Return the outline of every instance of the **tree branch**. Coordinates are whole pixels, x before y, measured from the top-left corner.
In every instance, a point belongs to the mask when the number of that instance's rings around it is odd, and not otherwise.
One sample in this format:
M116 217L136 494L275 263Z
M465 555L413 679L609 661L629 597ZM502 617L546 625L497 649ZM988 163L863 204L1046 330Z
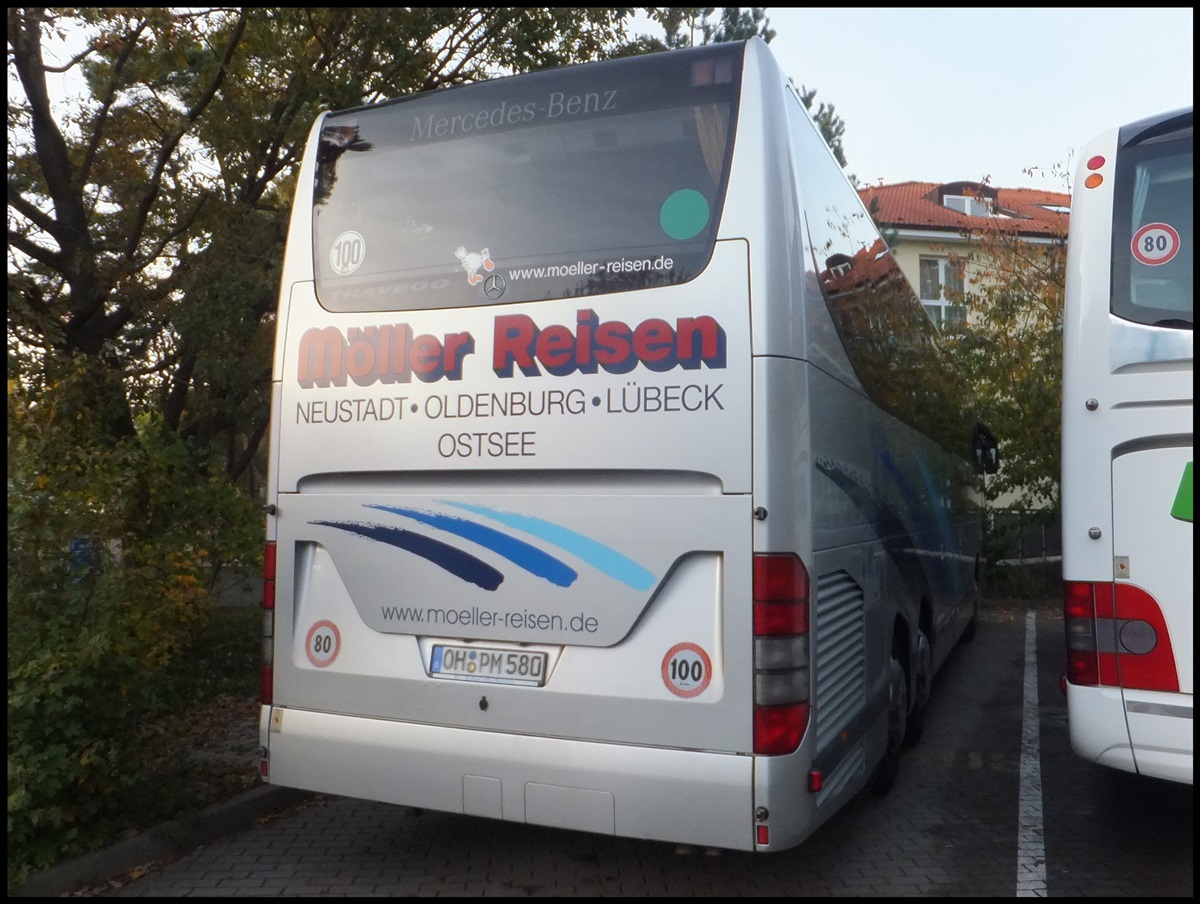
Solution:
M59 265L73 287L72 295L87 296L92 289L91 243L87 226L87 214L72 174L67 144L52 115L41 45L42 27L46 20L46 9L33 8L25 12L10 8L8 12L9 39L12 63L29 103L35 155L44 177L59 226L54 235L61 245L62 256Z
M196 121L214 98L229 69L230 63L239 45L245 29L247 13L243 10L240 14L229 40L225 55L210 83L191 108L184 113L181 123L167 138L160 149L146 191L138 207L123 256L132 262L135 258L137 246L152 208L161 190L161 178L169 160L190 126Z
M22 234L9 230L8 235L9 245L56 272L62 272L65 265L64 256L60 253L54 252L34 243Z

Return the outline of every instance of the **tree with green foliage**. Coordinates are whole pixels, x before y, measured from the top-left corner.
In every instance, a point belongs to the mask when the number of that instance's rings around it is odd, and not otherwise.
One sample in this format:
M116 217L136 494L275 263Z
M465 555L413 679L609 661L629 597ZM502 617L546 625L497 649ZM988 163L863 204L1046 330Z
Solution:
M156 716L187 705L197 690L195 679L211 667L196 641L214 620L207 584L213 561L232 558L261 543L261 519L253 502L222 479L180 481L178 474L196 467L180 461L180 446L156 430L146 430L142 443L95 444L94 436L105 428L74 381L88 379L82 368L72 373L62 367L53 390L34 397L9 385L8 408L8 821L10 887L30 870L82 852L150 819L163 819L189 804L171 779L183 763L157 756L159 749L147 744L143 731ZM125 542L121 527L147 520L165 525L159 534ZM253 672L242 673L240 686L253 688ZM256 638L247 634L241 642L253 651Z
M657 52L713 43L740 41L758 36L768 43L775 37L776 32L770 25L765 8L723 8L719 11L715 8L645 8L648 19L662 29L662 36L641 34L615 48L608 56L626 56L649 52Z
M967 324L947 340L950 353L975 389L981 417L1000 439L1002 469L986 483L988 502L1004 499L1011 508L1042 511L1049 518L1060 510L1060 436L1062 364L1062 315L1065 289L1066 233L1036 243L1017 233L1017 221L997 219L987 227L969 232L970 250L950 257L968 276L954 301L968 307Z
M664 30L664 39L642 37L643 43L632 44L627 50L631 53L695 46L698 37L701 44L746 40L757 35L769 44L776 34L766 14L766 8L722 8L715 18L716 8L659 8L652 11L652 17ZM843 144L845 125L832 104L821 102L815 112L811 110L818 90L801 86L799 92L802 102L810 112L820 132L843 169L847 164Z
M970 273L960 302L968 307L968 324L947 339L949 352L974 390L979 417L999 439L1001 470L985 479L985 496L988 513L985 549L990 562L1012 558L1023 534L1030 529L1054 530L1060 515L1062 347L1061 327L1065 285L1066 235L1054 237L1049 244L1033 244L1000 227L975 233L971 250L957 259ZM1021 595L1045 594L1047 574L1000 566L992 570L988 581L994 590Z
M801 100L809 111L820 132L840 165L845 169L847 162L844 151L843 140L845 129L845 123L837 113L834 106L823 101L819 105L816 112L812 113L812 107L818 89L810 89L802 85L799 90ZM851 178L852 185L857 181Z

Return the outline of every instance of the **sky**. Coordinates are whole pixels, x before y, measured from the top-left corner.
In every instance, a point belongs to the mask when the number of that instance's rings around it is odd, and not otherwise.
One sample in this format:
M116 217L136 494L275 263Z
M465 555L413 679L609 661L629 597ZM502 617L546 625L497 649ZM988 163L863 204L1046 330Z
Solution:
M848 171L862 184L980 180L987 176L995 187L1068 191L1067 183L1051 169L1067 167L1073 180L1081 146L1110 127L1193 104L1193 8L894 9L766 7L766 16L777 34L769 44L784 71L799 86L818 89L814 104L831 103L845 124L843 143Z

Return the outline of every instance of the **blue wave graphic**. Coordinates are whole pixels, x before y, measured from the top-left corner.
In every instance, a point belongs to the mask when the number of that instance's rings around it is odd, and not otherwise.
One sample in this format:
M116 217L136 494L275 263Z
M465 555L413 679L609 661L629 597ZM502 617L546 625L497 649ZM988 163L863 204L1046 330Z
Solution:
M466 519L412 509L376 504L367 507L403 516L451 533L492 550L523 569L560 587L568 587L578 578L578 573L564 562L525 542L495 529Z
M961 551L950 524L945 496L935 482L926 465L919 454L915 452L913 456L930 499L934 501L934 517L944 549L955 554ZM949 579L955 599L962 597L961 570L953 567L949 572ZM945 577L944 571L940 576Z
M442 501L446 505L464 509L526 532L574 555L608 576L636 590L647 590L655 584L655 575L621 553L590 538L555 523L542 519L465 503Z
M504 581L504 575L489 564L461 550L437 540L404 529L369 523L314 520L311 524L328 526L359 535L412 552L464 580L493 592Z

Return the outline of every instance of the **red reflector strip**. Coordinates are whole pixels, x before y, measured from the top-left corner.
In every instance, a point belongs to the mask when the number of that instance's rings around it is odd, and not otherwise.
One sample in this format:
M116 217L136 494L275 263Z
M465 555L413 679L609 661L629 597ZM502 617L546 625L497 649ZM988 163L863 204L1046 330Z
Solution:
M769 843L769 826L761 824L756 827L756 841L759 846L767 846Z
M264 548L262 605L264 609L273 609L275 605L276 550L276 542L268 542Z
M269 665L263 665L260 669L260 695L261 703L265 705L271 705L273 702L273 667Z

